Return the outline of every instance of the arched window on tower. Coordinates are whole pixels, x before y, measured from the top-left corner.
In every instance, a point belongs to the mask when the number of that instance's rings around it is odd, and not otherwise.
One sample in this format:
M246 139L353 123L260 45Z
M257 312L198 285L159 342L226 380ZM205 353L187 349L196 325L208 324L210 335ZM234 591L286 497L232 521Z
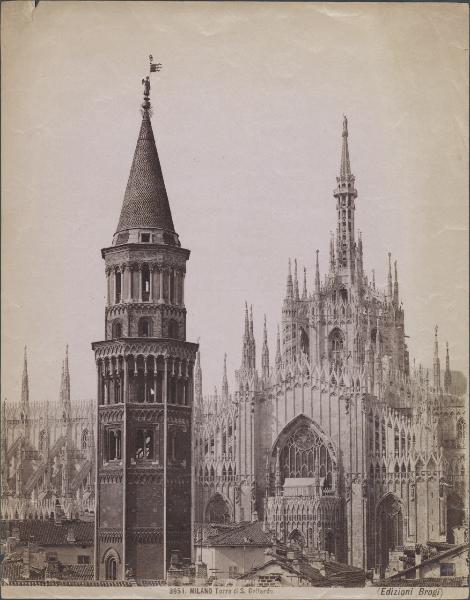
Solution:
M47 435L45 430L41 430L39 436L39 451L41 451L45 450L46 442L46 435Z
M113 556L109 556L106 560L106 570L105 568L106 574L106 579L109 580L116 580L117 578L117 561L115 557Z
M142 267L142 301L149 301L150 293L150 270L148 264L144 264Z
M144 317L139 320L138 327L139 337L152 337L152 324L150 319Z
M121 272L119 271L115 271L115 303L118 304L121 302L121 289L122 285L121 276Z
M171 319L168 323L168 338L177 339L178 337L178 324L175 320Z
M348 300L348 293L346 289L345 288L341 288L339 291L340 299L341 297L342 301L346 303Z
M171 304L175 302L175 278L174 271L172 270L170 271L169 282L169 303Z
M463 418L459 418L457 422L456 430L457 434L457 444L459 448L464 448L465 446L465 422Z
M122 324L120 320L115 320L112 325L112 338L114 339L123 337L122 336Z

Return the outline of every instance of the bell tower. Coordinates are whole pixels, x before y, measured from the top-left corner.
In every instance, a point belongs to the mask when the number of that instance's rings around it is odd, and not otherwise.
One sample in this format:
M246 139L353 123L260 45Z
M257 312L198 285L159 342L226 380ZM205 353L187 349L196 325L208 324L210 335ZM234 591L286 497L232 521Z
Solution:
M197 345L186 341L186 312L184 293L186 265L190 252L182 247L174 226L151 123L150 80L149 75L142 81L144 88L141 125L118 225L111 244L100 252L105 262L107 293L104 340L93 343L97 373L96 513L95 524L95 579L165 579L171 553L178 552L182 558L191 558L191 529L192 481L191 430L194 389L193 376ZM161 66L150 57L150 72L159 71Z

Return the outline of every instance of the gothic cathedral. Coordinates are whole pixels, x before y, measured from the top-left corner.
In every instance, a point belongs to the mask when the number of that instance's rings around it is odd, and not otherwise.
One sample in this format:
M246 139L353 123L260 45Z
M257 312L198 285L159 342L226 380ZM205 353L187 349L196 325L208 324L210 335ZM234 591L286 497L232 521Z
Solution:
M386 289L379 289L365 274L362 237L356 235L355 216L357 193L348 150L348 121L343 119L341 167L333 195L336 201L336 232L330 243L328 273L321 279L317 250L313 291L308 292L304 273L303 288L300 292L296 261L293 276L290 261L274 366L270 366L265 320L260 373L257 369L252 310L246 305L241 367L236 373L237 390L230 395L225 365L221 393L208 398L202 398L202 372L198 353L195 376L195 422L196 516L197 522L263 520L266 529L281 543L298 545L307 553L321 553L364 569L374 569L382 578L403 553L404 546L446 540L455 544L463 529L466 514L465 397L453 392L448 349L445 374L442 382L436 327L432 378L421 368L410 367L396 265L388 254L388 277Z

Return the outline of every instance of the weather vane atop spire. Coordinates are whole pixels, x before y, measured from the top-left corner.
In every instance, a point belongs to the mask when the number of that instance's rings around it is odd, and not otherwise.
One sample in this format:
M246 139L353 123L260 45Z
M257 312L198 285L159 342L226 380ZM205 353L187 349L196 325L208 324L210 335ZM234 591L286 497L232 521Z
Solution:
M150 78L147 74L146 78L142 79L142 84L144 87L144 100L142 104L142 108L148 111L150 108ZM149 72L159 72L162 67L162 63L153 63L153 56L149 54L149 62L150 68Z

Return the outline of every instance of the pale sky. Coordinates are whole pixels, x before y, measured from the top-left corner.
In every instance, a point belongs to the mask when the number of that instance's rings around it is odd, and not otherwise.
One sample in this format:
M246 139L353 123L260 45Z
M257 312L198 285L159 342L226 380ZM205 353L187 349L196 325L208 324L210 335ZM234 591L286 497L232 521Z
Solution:
M112 243L140 125L141 79L147 74L149 53L164 66L152 79L153 126L175 225L183 246L192 250L185 284L189 341L200 339L205 393L220 385L224 352L228 352L229 382L233 388L233 372L240 364L245 299L253 305L259 365L263 314L267 315L272 360L275 352L275 328L280 319L289 256L306 266L311 291L315 250L319 248L322 279L327 267L329 231L335 229L336 213L332 193L339 170L342 114L348 114L351 163L357 186L356 225L363 233L365 264L368 275L375 268L377 285L385 285L388 250L397 261L410 355L429 367L432 363L434 325L438 322L442 363L446 339L450 343L452 368L466 370L468 357L468 6L464 4L292 4L113 2L42 2L33 11L31 2L2 2L2 395L12 401L20 396L23 346L28 345L31 400L57 399L64 346L69 343L73 399L94 398L96 388L94 359L90 344L104 336L105 276L100 249Z

